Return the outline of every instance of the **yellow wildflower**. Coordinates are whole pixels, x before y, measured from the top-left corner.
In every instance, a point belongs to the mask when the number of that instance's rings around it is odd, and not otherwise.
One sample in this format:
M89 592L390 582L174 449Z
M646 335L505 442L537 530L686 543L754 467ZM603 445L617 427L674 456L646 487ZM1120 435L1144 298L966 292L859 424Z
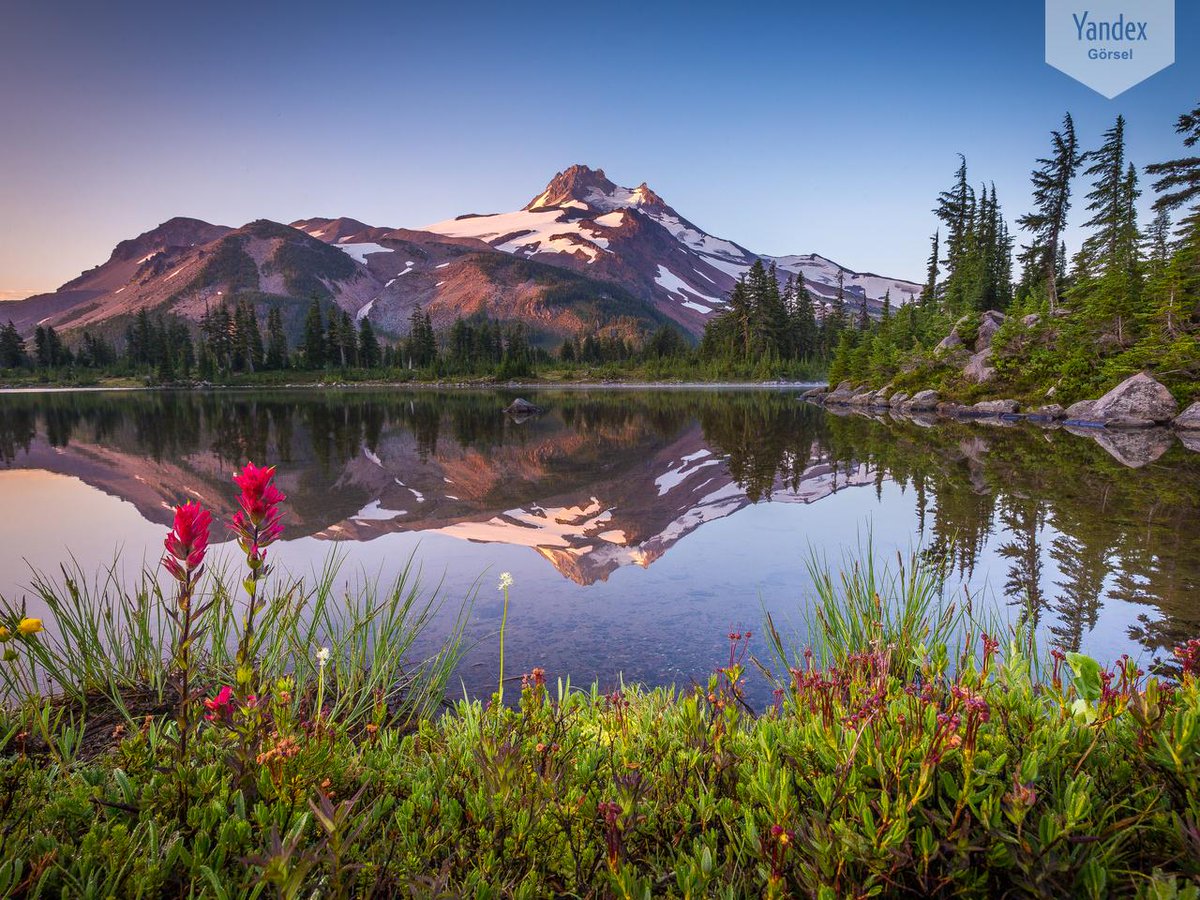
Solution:
M43 624L41 619L35 618L22 618L18 625L18 631L21 635L26 636L36 634L43 631Z

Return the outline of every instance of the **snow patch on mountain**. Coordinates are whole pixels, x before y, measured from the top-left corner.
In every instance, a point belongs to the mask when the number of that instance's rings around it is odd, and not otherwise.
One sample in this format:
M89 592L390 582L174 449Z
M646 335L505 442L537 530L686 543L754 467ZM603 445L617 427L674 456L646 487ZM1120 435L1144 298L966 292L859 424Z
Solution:
M590 263L608 248L608 241L584 227L591 224L586 220L569 221L567 213L558 208L544 210L523 210L515 212L450 220L425 226L423 230L451 237L479 239L504 252L530 257L542 254L582 254Z
M715 305L721 305L724 301L719 298L706 295L689 286L685 282L660 263L657 267L658 271L655 281L670 293L682 297L684 305L693 308L698 308L702 312L711 312L711 308L703 307L694 301L699 298Z
M394 252L392 249L381 245L377 243L339 243L332 245L345 252L358 262L366 264L366 256L378 253L389 253Z
M390 521L396 518L407 514L406 510L392 510L384 508L379 500L375 500L349 518L359 521Z

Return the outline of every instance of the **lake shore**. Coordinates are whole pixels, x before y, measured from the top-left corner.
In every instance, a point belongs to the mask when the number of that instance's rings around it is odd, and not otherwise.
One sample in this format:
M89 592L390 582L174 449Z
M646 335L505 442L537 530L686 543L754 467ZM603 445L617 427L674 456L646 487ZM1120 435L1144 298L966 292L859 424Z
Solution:
M1125 657L1112 664L1057 650L1046 660L1026 632L992 634L960 612L939 611L939 576L915 556L907 578L893 579L867 562L824 577L818 631L810 648L785 647L768 619L764 659L750 655L751 631L730 631L727 651L692 688L571 686L542 670L494 672L492 699L437 704L460 645L456 632L423 677L396 651L380 663L362 650L411 639L423 621L396 590L382 615L374 602L318 647L298 618L266 619L260 653L243 662L210 635L238 633L237 610L210 604L194 614L205 663L189 663L191 642L144 625L153 608L132 605L136 656L127 660L92 654L102 627L64 595L57 611L86 625L65 642L49 640L56 623L4 614L6 658L0 756L7 838L0 859L0 886L17 895L67 895L86 879L103 879L109 896L244 896L271 885L283 896L466 896L501 885L500 896L676 896L699 897L733 887L738 896L1001 895L1031 883L1044 895L1183 896L1198 874L1190 834L1177 823L1195 820L1200 760L1200 640L1176 646L1170 665L1147 673ZM758 710L746 702L746 682L761 676L775 686L773 705ZM27 663L54 673L62 691L50 697L22 674ZM499 578L507 606L512 579Z
M287 382L276 384L246 383L189 383L139 386L126 384L77 386L61 385L31 386L0 386L0 396L18 394L86 392L186 391L238 391L395 389L410 390L595 390L638 390L642 389L665 390L745 390L768 389L806 390L825 385L826 381L647 381L625 380L619 381L597 380L557 381L543 380L475 381L335 381Z

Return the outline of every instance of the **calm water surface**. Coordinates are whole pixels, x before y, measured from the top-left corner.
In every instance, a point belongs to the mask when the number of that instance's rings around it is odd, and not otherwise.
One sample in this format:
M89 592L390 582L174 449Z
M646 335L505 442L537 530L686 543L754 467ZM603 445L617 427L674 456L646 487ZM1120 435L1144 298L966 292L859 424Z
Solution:
M31 568L52 571L71 553L88 572L120 556L128 572L157 559L173 503L195 496L225 516L232 514L232 474L247 458L275 463L288 498L287 540L278 551L279 562L297 574L320 566L332 551L343 554L346 578L395 577L412 558L426 583L457 600L479 589L468 632L476 644L460 674L470 693L491 689L500 611L499 572L514 575L507 650L510 673L540 666L578 682L691 683L720 663L731 628L758 629L768 609L798 642L804 640L802 616L812 591L805 565L814 552L835 561L872 535L880 557L915 548L948 562L948 592L970 589L979 604L1032 619L1049 641L1109 659L1125 651L1149 661L1200 626L1200 456L1168 433L1121 436L974 423L938 423L830 415L784 390L524 391L548 410L542 416L519 422L501 413L513 392L356 391L258 393L0 394L0 596L38 606L28 587Z

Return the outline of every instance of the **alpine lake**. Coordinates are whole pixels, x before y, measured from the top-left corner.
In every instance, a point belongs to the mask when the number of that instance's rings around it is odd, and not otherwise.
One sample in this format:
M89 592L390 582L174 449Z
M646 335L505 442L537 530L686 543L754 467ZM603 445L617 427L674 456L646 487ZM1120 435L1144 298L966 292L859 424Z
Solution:
M1000 421L928 420L831 412L801 401L799 388L303 389L263 392L15 392L0 394L0 597L35 614L44 607L32 585L35 571L61 581L63 563L99 577L110 567L132 583L144 566L156 566L175 503L197 498L227 522L234 507L233 473L245 460L274 464L286 495L285 539L271 550L275 578L310 576L335 559L344 591L391 582L404 572L445 598L439 625L443 634L468 598L467 653L456 689L478 697L494 690L501 611L500 572L513 574L505 661L509 675L542 667L549 678L610 688L623 680L688 687L727 660L730 631L752 631L751 651L769 653L761 631L768 613L793 646L804 646L814 561L837 568L871 553L885 565L918 552L943 568L945 602L966 603L997 620L1036 628L1043 643L1110 661L1126 652L1148 666L1200 630L1200 441L1191 448L1169 432L1115 435ZM768 682L751 674L747 694L759 705L771 702ZM543 408L538 415L514 416L503 411L519 395ZM216 565L235 551L226 533L214 536Z

